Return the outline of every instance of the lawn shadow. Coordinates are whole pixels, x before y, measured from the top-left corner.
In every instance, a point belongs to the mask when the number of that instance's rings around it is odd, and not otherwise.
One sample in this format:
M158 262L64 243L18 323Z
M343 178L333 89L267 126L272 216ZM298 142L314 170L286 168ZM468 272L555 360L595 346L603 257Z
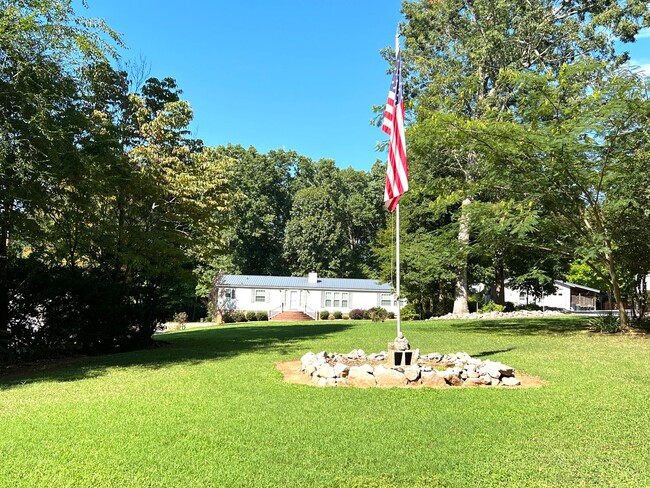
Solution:
M227 359L247 352L260 351L278 353L285 356L297 352L297 344L307 339L321 337L341 332L351 327L352 323L328 324L297 323L285 325L242 325L218 327L201 329L197 328L177 333L155 335L154 340L159 347L148 349L91 357L67 358L57 361L49 361L27 365L22 370L18 367L12 368L11 373L0 376L0 391L40 381L54 381L67 382L103 376L109 369L135 366L156 369L178 364L197 364L207 360L216 360Z
M460 329L474 332L503 335L549 335L572 334L578 333L588 329L588 323L586 319L582 317L562 317L554 318L544 317L542 318L533 318L502 320L495 319L487 320L468 320L455 322L452 327L456 329Z

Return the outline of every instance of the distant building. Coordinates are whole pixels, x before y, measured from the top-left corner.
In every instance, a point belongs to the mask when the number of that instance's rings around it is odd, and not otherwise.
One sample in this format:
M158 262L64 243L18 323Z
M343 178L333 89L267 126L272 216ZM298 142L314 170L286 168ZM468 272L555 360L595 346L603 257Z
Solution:
M597 310L597 301L600 291L596 289L568 282L554 281L556 291L552 294L537 297L524 291L506 286L505 291L505 301L522 306L533 304L546 308L566 310Z

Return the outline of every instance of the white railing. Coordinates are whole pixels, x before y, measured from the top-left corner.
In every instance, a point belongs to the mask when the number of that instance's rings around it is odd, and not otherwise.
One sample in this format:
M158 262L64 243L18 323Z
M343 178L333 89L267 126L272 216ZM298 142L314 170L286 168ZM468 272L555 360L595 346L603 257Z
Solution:
M275 316L283 312L284 307L284 303L277 307L271 310L269 310L268 315L269 320L270 320Z
M317 320L318 318L318 312L305 305L304 309L304 313L311 317L313 320Z

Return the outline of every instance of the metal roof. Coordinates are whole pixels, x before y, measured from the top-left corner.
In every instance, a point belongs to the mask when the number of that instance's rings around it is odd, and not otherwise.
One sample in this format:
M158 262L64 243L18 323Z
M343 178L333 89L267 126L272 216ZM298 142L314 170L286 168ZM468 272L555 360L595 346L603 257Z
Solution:
M234 287L253 288L303 289L310 289L370 291L391 293L391 286L387 283L382 284L375 280L365 279L329 278L324 278L318 277L316 283L309 283L307 277L292 277L270 276L246 275L223 275L223 285Z
M600 293L600 290L585 286L568 282L559 281L555 281L556 284L560 284L566 286L570 288L578 288L586 290L593 292Z

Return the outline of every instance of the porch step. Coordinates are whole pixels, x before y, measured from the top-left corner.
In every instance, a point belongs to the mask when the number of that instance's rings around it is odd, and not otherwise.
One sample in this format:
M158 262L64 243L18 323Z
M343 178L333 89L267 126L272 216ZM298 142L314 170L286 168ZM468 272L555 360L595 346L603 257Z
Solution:
M310 321L314 319L303 312L299 311L285 311L276 315L269 320L276 321Z

